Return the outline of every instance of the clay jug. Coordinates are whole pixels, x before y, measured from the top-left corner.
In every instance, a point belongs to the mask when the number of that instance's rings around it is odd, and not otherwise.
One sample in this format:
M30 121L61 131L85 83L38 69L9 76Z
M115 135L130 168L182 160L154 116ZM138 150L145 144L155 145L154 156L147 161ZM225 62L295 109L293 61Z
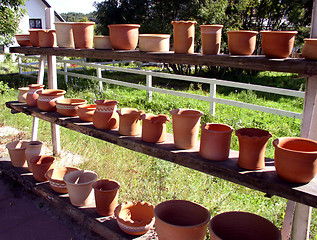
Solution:
M112 100L98 100L94 102L97 104L95 112L93 116L93 124L95 128L102 129L114 129L118 128L119 124L119 115L116 110L117 110L117 107L118 101Z
M214 55L219 54L221 45L221 38L223 25L200 25L201 30L202 48L202 53L205 54L209 54Z
M168 116L162 114L158 115L150 114L144 114L142 117L142 136L141 134L142 141L153 143L157 143L164 142L166 138L166 121L170 120Z
M56 157L43 155L41 156L36 156L32 158L31 158L30 162L33 174L34 179L38 181L45 181L49 180L45 177L46 172L47 172L52 168L54 168L54 164L55 158Z
M112 24L108 25L109 31L110 40L112 48L112 49L117 50L133 50L137 47L140 24Z
M50 29L46 29L48 30L43 30L38 32L39 40L39 47L56 47L56 30Z
M26 145L28 141L19 140L11 142L5 145L8 150L11 162L11 164L15 167L27 167L25 152L26 150Z
M26 103L26 99L28 91L29 91L29 87L20 87L22 88L18 88L19 92L18 97L18 101L24 103Z
M27 94L26 101L27 105L31 107L35 107L37 106L38 92L39 91L43 89L44 85L38 84L30 84L32 85L28 85L29 89L28 93Z
M26 143L26 149L25 153L26 159L28 166L29 171L32 172L32 167L30 163L30 161L33 157L38 156L40 156L42 151L42 147L43 143L40 141L30 141Z
M233 55L252 55L255 49L256 43L256 37L258 33L257 31L240 30L238 31L227 31L228 39L228 44L229 52Z
M302 54L305 59L312 60L317 60L317 38L306 38L304 39L305 43L302 49Z
M195 21L172 21L174 38L174 52L177 53L191 54L194 53L194 49L195 29L195 25L198 23Z
M40 110L48 112L56 111L56 101L60 99L64 99L64 94L67 92L63 90L53 89L45 89L47 90L42 90L38 91L38 96L39 94L37 101L37 106Z
M67 48L74 48L74 40L72 27L72 23L70 22L55 22L56 34L56 38L58 47Z
M76 49L89 49L93 48L94 25L96 23L92 22L74 22L73 24L72 22L72 27L74 39L74 44Z
M121 108L121 109L117 111L119 115L119 131L118 129L119 134L127 136L134 136L139 135L141 130L140 123L141 115L144 114L144 111L138 111L137 109L133 108Z

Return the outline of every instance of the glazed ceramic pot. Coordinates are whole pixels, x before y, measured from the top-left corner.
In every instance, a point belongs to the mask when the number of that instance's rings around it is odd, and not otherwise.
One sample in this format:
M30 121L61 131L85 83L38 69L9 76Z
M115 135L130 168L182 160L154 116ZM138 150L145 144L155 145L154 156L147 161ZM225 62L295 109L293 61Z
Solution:
M28 141L20 140L15 141L11 142L5 145L8 150L11 162L11 164L15 167L27 167L25 152L26 150L26 145Z
M166 122L170 120L168 116L162 114L158 115L150 114L145 114L143 115L142 116L142 136L141 134L142 141L153 143L157 143L164 142L166 138Z
M63 116L68 116L72 117L73 116L77 116L77 112L76 110L78 106L82 105L87 103L87 101L83 99L60 99L56 101L56 108L58 113Z
M44 85L38 84L30 84L32 85L28 85L29 89L29 90L26 97L26 101L27 105L31 107L35 107L37 106L38 92L39 91L43 89Z
M212 123L208 123L201 126L201 133L200 148L199 152L200 156L206 159L216 161L220 161L227 160L229 156L230 149L231 137L233 130L231 126L224 124Z
M42 152L42 148L43 144L41 141L30 141L26 143L26 146L25 155L28 166L29 171L32 172L32 166L30 162L31 159L36 156L40 156Z
M97 105L95 104L85 104L77 106L76 110L77 114L82 121L88 122L92 122L93 120L93 116Z
M252 55L255 49L256 43L256 37L258 33L257 31L240 30L238 31L227 31L228 39L228 46L230 54L235 55Z
M96 23L92 22L74 22L73 24L72 22L72 27L74 39L74 44L76 49L89 49L93 48L94 25Z
M95 172L90 171L86 170L78 170L66 174L63 179L66 184L70 200L73 206L83 206L91 204L93 200L92 189L92 184L97 180L98 176Z
M94 36L94 48L97 49L112 49L110 41L110 37L108 36L104 36L100 35L98 36Z
M243 128L235 131L236 136L237 135L239 142L239 152L238 165L242 168L249 170L259 170L265 168L265 152L268 139L272 137L272 136L268 131L260 129L254 128Z
M274 158L276 171L279 177L291 182L300 183L307 183L311 181L316 175L317 171L317 141L312 140L304 138L294 137L284 137L273 140L273 145L275 148L275 154Z
M34 179L38 181L45 181L49 180L45 177L45 173L50 170L48 169L54 168L54 165L55 157L51 156L44 155L40 156L36 156L30 159L31 168L32 170Z
M299 32L295 31L261 31L262 39L262 50L266 57L271 58L288 58L291 53L293 49L295 39L295 35Z
M39 47L56 47L56 30L50 29L46 29L48 30L42 30L38 32L39 42Z
M117 107L118 101L112 100L98 100L94 102L97 104L95 112L93 116L93 124L95 128L100 129L115 129L119 127L119 115L117 112Z
M30 42L33 47L39 47L39 34L37 33L43 29L31 29L29 30L30 36Z
M31 42L30 41L30 34L16 34L15 36L17 41L20 46L32 46Z
M140 25L138 24L110 24L112 25L108 25L111 45L113 50L135 50L136 47L138 42L138 38Z
M17 89L19 90L18 98L18 101L21 102L26 103L26 99L28 91L29 91L29 87L21 87Z
M302 49L302 54L305 59L312 60L317 60L317 38L306 38L304 39L305 43Z
M202 48L202 53L205 54L209 54L214 55L219 54L221 45L221 41L222 31L223 25L200 25L201 30Z
M155 220L155 225L156 231L160 240L166 240L170 239L177 240L203 240L205 237L208 223L210 219L210 214L207 209L200 205L193 202L188 201L184 200L171 200L160 203L156 206L154 210Z
M67 48L74 48L74 41L72 25L74 23L70 22L55 22L56 36L57 45L58 47Z
M174 52L177 53L191 54L194 53L194 47L195 29L195 25L198 23L195 21L172 21L174 38Z
M168 34L139 34L139 49L140 51L151 52L167 52L169 51L170 43L170 35Z
M177 148L184 149L189 149L194 148L197 142L199 131L200 121L201 117L204 113L198 110L186 109L176 109L169 112L172 114L173 125L173 129L174 143Z
M141 116L144 112L143 110L139 111L137 109L133 108L121 108L121 109L117 111L119 115L119 129L118 131L120 135L129 136L135 136L140 134L141 132L140 122Z
M38 91L38 94L39 96L37 100L37 106L40 110L48 112L56 111L56 101L60 99L64 99L64 95L66 92L67 91L56 89L45 89L47 90L42 90Z
M146 233L149 229L153 227L154 223L154 215L153 211L154 207L153 205L145 202L126 202L121 204L117 206L115 210L115 216L118 224L121 230L130 235L141 235Z
M266 219L257 215L245 212L226 212L215 216L211 220L209 224L210 238L212 240L239 239L250 240L281 240L281 233L277 227L272 223Z
M98 214L102 216L110 216L114 215L114 211L118 204L118 193L120 186L121 185L117 182L118 181L105 179L106 180L101 180L94 182L92 186L94 190L95 196L96 209Z

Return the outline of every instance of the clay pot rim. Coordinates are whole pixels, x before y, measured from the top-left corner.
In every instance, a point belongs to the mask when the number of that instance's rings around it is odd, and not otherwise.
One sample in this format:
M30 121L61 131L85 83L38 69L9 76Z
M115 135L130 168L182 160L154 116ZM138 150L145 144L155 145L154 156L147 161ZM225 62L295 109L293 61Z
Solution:
M20 91L25 91L29 90L29 87L21 87L17 89Z
M75 25L95 25L95 22L73 22L70 24Z
M29 38L30 36L30 34L16 34L13 36L18 37L22 37Z
M243 33L248 33L257 35L259 32L258 31L246 30L231 30L226 32L227 34L230 33L228 34Z
M135 108L122 108L119 110L117 110L117 112L119 115L120 116L136 115L140 115L144 114L144 111L143 110L139 110ZM127 110L127 109L131 110L130 112L126 113L121 113L122 110Z
M43 29L30 29L27 31L32 32L39 32L45 30Z
M145 121L149 121L154 124L159 123L165 123L166 121L170 121L170 119L168 115L162 114L157 115L150 113L146 113L148 114L143 114L142 116L142 120ZM157 120L153 120L152 118L157 118ZM163 118L165 118L165 121L164 119L160 119L160 117Z
M317 43L317 38L304 38L304 41L307 42Z
M107 106L116 105L118 104L118 101L114 100L97 100L94 102L98 105L103 105Z
M54 170L64 169L66 168L66 173L64 174L66 174L68 170L74 170L72 171L79 170L81 169L74 167L57 167L58 168L53 168L48 171L44 174L46 178L50 181L53 181L59 183L66 183L63 180L55 178L52 178L52 174Z
M40 84L31 84L27 86L30 88L28 89L33 88L38 88L39 89L44 87L44 85Z
M68 184L74 186L80 186L90 184L96 181L98 177L97 173L94 172L89 170L76 170L72 172L69 173L79 172L86 173L92 173L93 176L94 174L94 178L91 180L86 182L78 183L73 183L66 180L65 181L65 177L70 173L65 174L63 178L63 181Z
M24 140L17 140L13 141L9 143L6 144L6 148L9 150L24 150L27 148L25 147L27 146L23 147L22 146L23 143L27 143L30 141ZM21 142L21 147L18 148L14 147L10 147L10 145L14 145L15 143L19 143L17 142Z
M268 138L268 139L272 137L272 134L268 131L263 129L257 128L241 128L237 130L236 129L235 134L236 136L252 138L256 139L263 138L263 137ZM267 133L267 135L257 136L256 135L252 136L246 134L242 134L241 132L246 130L250 130L248 129L253 130L253 129L260 132Z
M48 96L53 96L57 95L58 96L63 95L67 92L65 90L55 89L45 89L38 92L39 95Z
M317 145L317 141L315 141L311 139L304 138L298 137L282 137L275 139L272 143L274 147L291 153L302 153L306 155L315 155L317 154L317 150L315 151L300 151L287 148L286 148L279 146L279 141L282 140L286 139L293 140L297 140L309 142Z
M173 116L191 117L202 116L205 114L202 111L193 109L185 109L179 108L177 109L171 110L170 112L172 115ZM183 112L185 111L192 111L193 113L194 114L182 114L178 112ZM195 115L194 111L195 112L197 113Z
M140 28L140 24L110 24L106 26L110 28L111 27L135 27Z
M95 110L97 105L95 104L85 104L77 106L78 109L84 109L91 110Z
M170 38L170 34L139 34L139 38L163 38L165 39Z
M174 25L175 24L195 24L196 26L197 22L198 21L192 20L194 21L190 20L181 20L177 21L173 21L170 23Z
M53 24L58 25L70 25L76 23L74 22L56 22Z
M32 146L44 145L43 144L43 142L39 141L27 141L27 145Z
M200 25L200 28L214 27L217 28L223 28L223 25L219 24L208 24L204 25Z
M202 125L201 124L201 129L208 132L215 134L231 133L232 133L234 129L233 128L232 126L226 124L218 123L206 123ZM215 125L222 126L230 128L229 129L225 131L220 131L210 130L205 127L208 125L212 125L217 126Z
M121 186L119 182L115 180L111 179L101 179L97 181L96 181L92 184L92 188L97 191L100 192L110 192L120 189ZM106 190L98 189L96 188L96 184L100 183L98 182L112 182L117 184L117 187L112 189Z
M35 156L30 159L30 162L32 165L41 166L51 165L55 160L55 157L48 155L42 155L38 156ZM48 158L49 160L48 162L37 164L37 162L38 162L40 158Z
M94 38L106 38L106 39L110 38L110 36L100 35L95 35Z
M56 33L56 30L54 29L41 29L43 30L38 32L45 33L52 33L50 32Z
M260 31L260 34L265 34L269 33L278 34L294 34L294 35L298 33L298 31L275 31L267 30L264 30Z
M87 101L83 99L60 99L56 101L57 106L58 104L61 105L68 105L73 106L85 104Z

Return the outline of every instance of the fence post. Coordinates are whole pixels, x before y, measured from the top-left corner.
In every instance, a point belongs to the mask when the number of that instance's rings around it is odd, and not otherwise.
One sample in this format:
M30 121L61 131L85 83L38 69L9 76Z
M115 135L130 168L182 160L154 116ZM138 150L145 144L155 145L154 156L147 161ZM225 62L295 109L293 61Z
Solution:
M97 74L97 78L99 79L102 78L102 74L101 69L102 68L98 67L96 69ZM103 83L100 79L99 81L99 88L102 93L103 91Z
M214 98L216 97L216 84L210 84L210 105L209 110L212 116L215 116L215 113L216 103L214 102Z
M20 55L18 55L18 60L19 74L23 74L23 70L21 65L22 63L22 59Z
M148 74L147 76L146 74L146 86L148 87L152 87L152 75ZM147 95L148 101L152 101L152 91L148 90L147 91Z
M64 76L65 82L67 86L68 80L68 75L67 74L68 70L68 66L66 62L64 64L64 71L66 74Z

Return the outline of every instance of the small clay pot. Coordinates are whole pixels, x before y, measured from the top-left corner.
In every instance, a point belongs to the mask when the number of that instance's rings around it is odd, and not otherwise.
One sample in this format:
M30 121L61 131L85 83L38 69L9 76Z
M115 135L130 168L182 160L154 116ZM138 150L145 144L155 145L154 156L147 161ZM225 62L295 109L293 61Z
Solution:
M167 52L169 51L170 43L170 35L168 34L139 34L139 49L140 51L151 52Z
M30 36L30 42L33 47L39 47L39 31L44 30L42 29L31 29L29 30Z
M140 134L141 132L140 121L141 117L144 112L143 110L139 111L137 109L133 108L121 108L121 109L117 111L119 115L119 129L118 131L120 135L129 136L135 136Z
M97 49L112 49L110 41L110 37L108 36L104 36L100 35L98 36L94 36L94 48Z
M36 156L40 156L42 153L42 149L43 143L40 141L30 141L26 143L26 146L25 155L28 166L29 171L32 172L32 166L30 162L31 159Z
M29 91L29 87L21 87L17 89L19 90L18 98L18 101L24 103L26 103L26 99L28 91Z
M143 115L142 116L142 136L141 134L142 141L153 143L160 143L165 141L166 137L166 122L170 120L168 116L162 114L158 115L150 114L145 114Z
M204 54L208 54L215 55L219 54L221 45L221 41L222 31L223 25L200 25L201 30L202 48L202 53Z
M195 25L198 23L195 21L184 21L180 20L182 21L172 21L171 24L173 25L174 43L174 52L177 53L190 54L194 53L194 47L195 29Z
M97 104L95 112L93 116L93 124L95 128L100 129L115 129L119 127L119 115L117 112L117 107L118 101L112 100L98 100L94 102Z
M70 22L55 22L56 36L57 45L58 47L67 48L74 48L74 41L72 25L74 23Z
M257 31L240 30L238 31L227 31L228 39L228 46L230 54L235 55L252 55L255 49L256 43L256 37L258 33Z
M30 34L15 34L16 39L19 45L22 46L32 46L31 42L30 41Z
M28 141L20 140L15 141L11 142L5 145L8 150L11 162L11 164L15 167L27 167L25 152L26 150L26 145Z
M48 30L42 30L38 32L39 42L39 47L56 47L56 30L50 29L46 29Z
M38 84L30 84L32 85L28 85L29 89L28 93L27 94L26 101L27 105L31 107L35 107L37 106L38 92L39 91L43 89L44 85Z
M43 155L41 156L36 156L32 158L31 158L30 162L33 174L34 179L38 181L45 181L49 180L45 177L45 173L50 169L55 167L54 166L55 157L51 156Z
M94 25L96 23L92 22L73 22L72 25L72 27L74 39L75 48L78 49L89 49L93 48Z
M113 50L135 50L136 47L138 42L138 38L140 25L138 24L110 24L112 25L108 25L111 45Z
M78 106L82 105L87 103L87 101L83 99L60 99L56 101L56 108L58 113L63 116L68 116L72 117L73 116L77 116L77 112L76 110Z
M305 43L302 49L302 54L305 59L310 60L317 60L317 38L306 38L304 39Z
M97 105L95 104L85 104L77 106L76 110L77 114L82 121L91 122L93 121L93 116Z
M37 106L40 110L48 112L56 111L56 101L60 99L64 99L64 95L66 92L67 91L56 89L45 89L47 90L42 90L38 91L38 94L39 96L37 100Z

